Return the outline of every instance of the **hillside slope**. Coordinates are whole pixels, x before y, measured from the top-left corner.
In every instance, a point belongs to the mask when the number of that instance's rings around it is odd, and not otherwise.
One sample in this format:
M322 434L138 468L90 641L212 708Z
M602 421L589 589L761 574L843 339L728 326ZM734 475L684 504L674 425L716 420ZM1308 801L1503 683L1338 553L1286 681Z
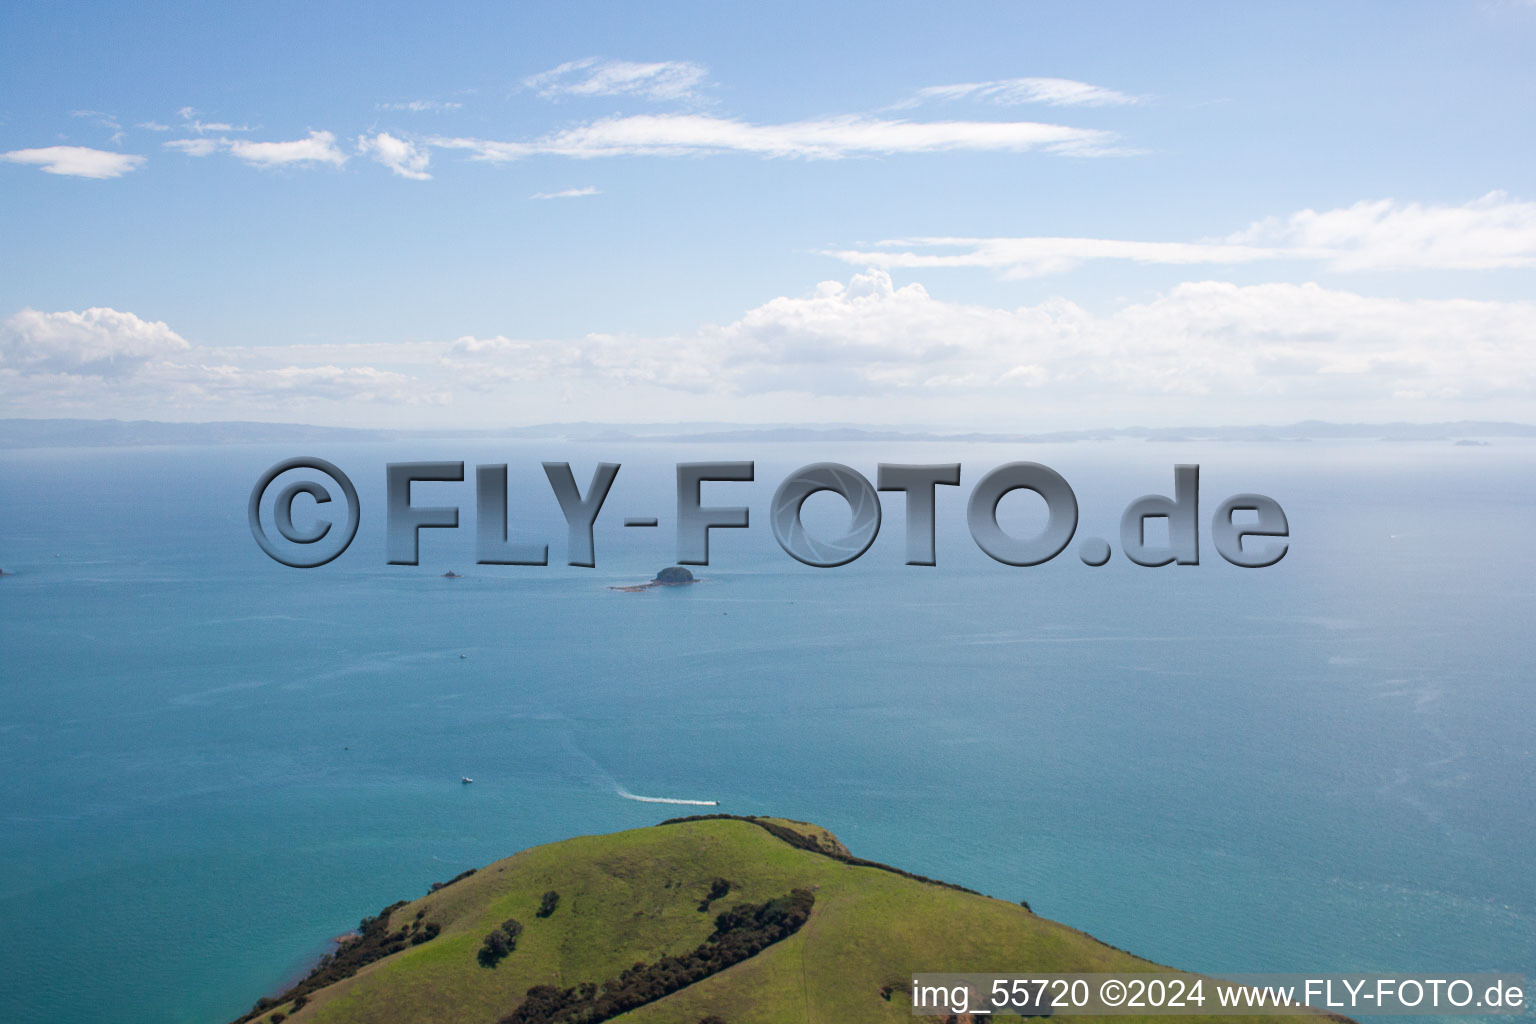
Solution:
M639 1024L694 1024L713 1016L729 1024L785 1024L810 1021L911 1021L906 988L913 971L1167 971L1011 903L852 858L825 828L781 819L690 819L616 834L581 837L523 851L380 915L363 939L339 951L332 975L351 950L355 959L381 956L351 976L305 993L297 1008L289 997L244 1019L261 1024L492 1024L514 1013L538 984L563 989L615 980L639 963L654 965L649 976L630 972L630 989L664 993L678 984L681 959L654 966L664 956L720 956L726 942L716 926L719 913L741 905L777 906L798 890L810 913L760 940L749 931L736 936L756 953L612 1019ZM526 1006L522 1020L545 1020ZM482 954L495 934L496 952Z

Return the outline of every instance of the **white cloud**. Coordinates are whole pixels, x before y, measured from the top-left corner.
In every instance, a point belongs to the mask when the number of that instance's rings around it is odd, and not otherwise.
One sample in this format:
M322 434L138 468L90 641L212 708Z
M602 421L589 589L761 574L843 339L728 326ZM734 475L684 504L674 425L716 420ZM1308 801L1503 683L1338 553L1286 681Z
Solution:
M920 122L852 116L833 117L780 124L754 124L738 120L694 114L619 116L588 122L529 142L501 142L467 138L435 138L433 146L471 150L477 159L501 163L543 154L580 158L645 155L681 156L736 152L762 156L831 159L863 155L955 151L1020 151L1039 149L1062 155L1094 156L1115 153L1113 133L1035 122Z
M195 120L184 126L189 130L201 134L216 132L224 133L233 132L247 132L253 130L248 126L236 126L226 122L204 122Z
M1025 277L1066 271L1094 260L1121 260L1150 264L1233 264L1273 258L1281 254L1274 249L1227 243L1172 243L1062 237L982 238L925 237L882 241L870 250L831 250L824 253L850 264L888 268L982 268L1000 271L1007 277Z
M1495 191L1462 206L1438 206L1399 202L1389 199L1359 202L1347 208L1328 211L1303 210L1288 217L1262 220L1230 238L1233 243L1265 243L1328 260L1336 270L1374 270L1423 268L1490 269L1536 266L1536 203L1511 200L1504 192Z
M249 164L260 167L275 167L293 164L327 164L339 167L347 161L347 156L336 147L334 134L328 131L312 131L304 139L276 142L254 142L246 140L227 141L224 145L233 156Z
M844 283L826 281L806 296L774 298L731 323L665 339L594 335L570 343L461 338L444 359L466 379L490 381L583 377L640 387L737 397L781 395L883 399L915 397L969 413L974 403L1065 402L1118 410L1128 401L1185 395L1197 401L1180 415L1199 420L1201 405L1227 408L1206 418L1247 418L1255 403L1271 402L1282 418L1304 400L1389 404L1413 395L1472 405L1493 397L1524 404L1536 397L1536 354L1526 342L1536 328L1536 303L1379 299L1302 283L1243 286L1213 281L1186 283L1151 301L1097 314L1062 298L1011 309L953 303L932 297L919 283L896 287L884 271L872 270Z
M115 144L121 142L125 137L125 133L120 123L111 115L103 112L91 110L78 110L70 112L72 117L88 119L100 127L110 132L109 141Z
M166 148L174 149L193 157L205 157L227 146L228 140L209 138L172 139L162 144Z
M1109 106L1138 104L1142 98L1111 89L1069 79L1042 77L1023 77L982 82L941 85L920 89L911 97L895 105L896 110L933 102L949 102L966 99L1004 106L1035 103L1057 106Z
M328 131L312 131L303 139L274 142L260 142L222 137L200 137L169 140L161 145L195 157L205 157L217 152L226 152L250 165L264 168L297 165L325 164L339 167L349 159L337 146L335 135ZM385 162L376 152L376 157ZM405 169L411 169L408 162Z
M340 403L369 402L398 406L442 404L450 399L446 391L425 386L408 371L411 363L435 369L441 365L442 346L280 346L219 349L193 346L162 322L145 320L132 313L108 308L93 308L82 311L43 312L28 308L0 321L0 393L7 406L52 416L67 409L95 416L116 414L162 416L171 408L216 415L232 407L252 411L274 406L297 410ZM404 370L377 367L364 361L370 358L395 359L407 364Z
M70 373L110 376L130 374L152 359L163 358L184 352L191 346L161 321L146 321L131 313L95 306L83 311L42 312L27 308L0 322L0 365L19 372Z
M1314 416L1335 419L1527 418L1536 394L1536 303L1382 298L1308 284L1239 285L1218 281L1187 281L1147 301L1094 311L1061 297L1011 308L952 302L875 269L762 303L730 322L663 336L597 334L551 339L465 336L452 341L222 348L190 346L166 326L113 310L49 313L27 310L0 323L0 395L10 407L44 411L89 406L93 415L158 415L169 406L220 419L275 406L345 422L356 402L403 408L453 403L464 419L505 423L509 407L525 419L676 418L683 402L690 418L750 420L797 417L848 420L1078 424L1264 422Z
M379 103L377 106L379 110L413 112L447 112L462 108L462 103L451 101L419 100L412 101Z
M585 186L583 187L573 187L551 192L538 192L531 195L530 199L542 200L586 197L601 194L600 190L593 186Z
M178 115L182 120L184 129L199 135L214 133L248 132L252 130L250 126L244 125L236 126L227 122L204 122L199 119L200 112L191 106L184 106L178 110Z
M995 270L1007 277L1027 277L1070 270L1091 261L1114 260L1163 265L1238 264L1266 260L1315 260L1336 271L1424 269L1479 270L1536 266L1536 203L1512 201L1503 193L1495 192L1461 206L1437 206L1381 200L1356 203L1348 208L1322 212L1306 210L1287 217L1262 220L1224 239L1198 242L1158 242L1066 237L967 238L961 237L927 237L885 240L863 249L829 250L826 254L852 265L891 268L979 268Z
M370 136L363 136L358 138L358 151L388 167L397 175L416 180L427 180L432 177L426 170L430 160L430 150L382 131Z
M637 95L651 100L666 101L694 98L697 87L705 80L708 71L703 66L687 61L671 61L644 63L589 57L564 63L552 69L523 79L523 84L547 99L575 96Z
M0 160L13 163L36 165L49 174L98 179L108 179L120 177L146 162L143 156L124 154L84 147L60 145L47 147L16 150L0 154Z
M420 388L409 375L364 365L346 367L331 365L255 368L223 363L169 363L155 368L152 385L166 388L177 404L262 401L287 406L334 402L362 402L398 405L443 404L449 399L445 393Z

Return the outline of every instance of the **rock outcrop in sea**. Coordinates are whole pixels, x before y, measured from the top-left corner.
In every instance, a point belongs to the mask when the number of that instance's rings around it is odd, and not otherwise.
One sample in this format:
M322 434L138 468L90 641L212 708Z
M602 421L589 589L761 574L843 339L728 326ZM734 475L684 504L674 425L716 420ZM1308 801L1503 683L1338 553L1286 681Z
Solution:
M690 570L681 566L671 566L660 570L652 580L642 584L626 586L614 586L609 589L625 592L638 592L647 590L657 587L667 587L688 585L699 581Z

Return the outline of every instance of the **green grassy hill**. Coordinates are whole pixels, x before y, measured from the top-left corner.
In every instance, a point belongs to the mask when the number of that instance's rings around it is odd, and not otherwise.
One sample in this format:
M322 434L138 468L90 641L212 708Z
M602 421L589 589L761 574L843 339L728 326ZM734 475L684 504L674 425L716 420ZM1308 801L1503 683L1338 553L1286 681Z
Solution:
M291 994L244 1019L261 1024L492 1024L513 1013L536 984L562 989L614 979L633 966L711 946L718 913L740 904L763 904L799 889L815 900L802 927L738 963L612 1019L639 1024L695 1024L713 1016L729 1024L911 1021L907 987L912 971L1167 971L1011 903L854 859L829 831L779 818L687 820L610 835L580 837L524 851L379 915L360 939L340 949L330 975L348 971L347 961L378 957L348 977L307 992L296 1009ZM521 925L513 950L489 968L478 956L487 937L511 919ZM731 882L730 891L700 911L712 885L722 879ZM559 894L551 913L539 914L547 893Z

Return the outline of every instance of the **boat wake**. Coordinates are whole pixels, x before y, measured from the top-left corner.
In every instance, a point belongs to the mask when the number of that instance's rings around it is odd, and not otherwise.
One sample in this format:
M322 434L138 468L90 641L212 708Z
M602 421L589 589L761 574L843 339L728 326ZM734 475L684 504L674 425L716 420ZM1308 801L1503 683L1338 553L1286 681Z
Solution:
M571 773L597 788L611 792L624 799L644 803L707 807L719 807L719 801L646 796L634 794L620 785L614 777L578 745L571 730L567 729L561 732L561 744L567 755Z
M720 801L712 800L701 800L644 796L634 794L619 786L615 786L615 792L623 798L637 802L695 806L718 806Z

